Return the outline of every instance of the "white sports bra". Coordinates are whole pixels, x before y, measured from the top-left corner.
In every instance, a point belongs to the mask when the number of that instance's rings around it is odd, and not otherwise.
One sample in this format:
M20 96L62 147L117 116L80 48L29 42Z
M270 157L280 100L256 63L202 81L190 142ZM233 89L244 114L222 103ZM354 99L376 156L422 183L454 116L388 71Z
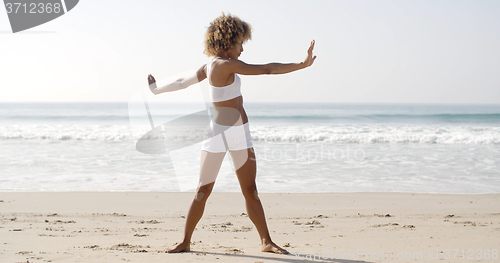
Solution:
M210 95L212 102L217 102L229 100L238 97L242 95L240 89L241 85L241 81L239 77L235 72L234 75L234 82L229 85L222 87L216 87L211 85L210 82L210 78L208 77L208 83ZM207 76L210 76L211 67L215 58L212 58L207 64Z

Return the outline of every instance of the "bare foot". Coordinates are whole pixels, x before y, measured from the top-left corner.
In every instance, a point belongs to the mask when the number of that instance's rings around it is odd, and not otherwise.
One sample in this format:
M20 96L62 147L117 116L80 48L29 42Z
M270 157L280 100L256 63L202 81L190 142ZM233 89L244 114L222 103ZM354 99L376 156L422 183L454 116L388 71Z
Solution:
M167 253L175 253L186 252L190 251L190 245L189 243L185 244L186 243L182 243L178 244L174 247L165 251Z
M261 250L263 252L271 252L279 254L288 254L290 253L286 250L280 247L273 242L271 242L267 244L263 244Z

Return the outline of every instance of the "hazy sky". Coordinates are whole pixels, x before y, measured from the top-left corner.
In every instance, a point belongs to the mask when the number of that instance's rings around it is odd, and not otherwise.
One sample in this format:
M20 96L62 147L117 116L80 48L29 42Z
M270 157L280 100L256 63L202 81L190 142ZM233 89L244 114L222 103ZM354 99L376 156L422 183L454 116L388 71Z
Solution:
M147 87L147 75L151 72L158 80L188 70L194 70L209 60L203 53L203 35L210 22L224 11L238 16L253 26L253 39L244 46L244 51L240 59L248 63L287 62L300 62L305 56L310 40L315 39L317 60L312 67L291 74L268 76L242 76L242 93L246 101L397 103L500 103L500 1L461 1L457 0L409 1L234 1L124 1L82 0L76 7L65 15L47 23L20 33L12 34L5 8L0 10L0 102L37 101L127 101L141 88Z

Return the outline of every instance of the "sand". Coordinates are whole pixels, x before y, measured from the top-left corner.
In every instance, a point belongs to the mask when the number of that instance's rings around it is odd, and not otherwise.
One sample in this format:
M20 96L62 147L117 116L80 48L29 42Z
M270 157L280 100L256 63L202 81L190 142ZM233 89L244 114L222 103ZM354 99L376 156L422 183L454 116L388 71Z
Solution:
M0 262L243 262L477 262L500 262L500 194L469 195L389 193L260 194L273 240L290 251L291 255L278 255L260 252L258 233L246 214L243 198L240 193L213 193L208 200L204 216L198 225L192 240L192 252L177 254L165 254L165 249L180 241L183 233L184 217L194 193L125 192L0 192Z

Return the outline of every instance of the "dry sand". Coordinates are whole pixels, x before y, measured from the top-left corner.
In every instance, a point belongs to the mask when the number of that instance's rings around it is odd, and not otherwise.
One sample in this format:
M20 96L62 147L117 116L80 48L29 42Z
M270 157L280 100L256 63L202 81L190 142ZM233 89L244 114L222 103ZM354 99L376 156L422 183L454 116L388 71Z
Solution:
M260 252L258 233L246 214L243 197L238 193L213 193L208 201L205 213L194 234L191 247L192 252L177 254L165 254L165 249L180 241L183 233L184 217L194 193L124 192L19 192L15 193L0 193L0 245L0 262L250 262L493 262L500 262L498 251L500 247L500 194L464 195L393 193L260 194L273 240L290 251L292 255L278 255Z

